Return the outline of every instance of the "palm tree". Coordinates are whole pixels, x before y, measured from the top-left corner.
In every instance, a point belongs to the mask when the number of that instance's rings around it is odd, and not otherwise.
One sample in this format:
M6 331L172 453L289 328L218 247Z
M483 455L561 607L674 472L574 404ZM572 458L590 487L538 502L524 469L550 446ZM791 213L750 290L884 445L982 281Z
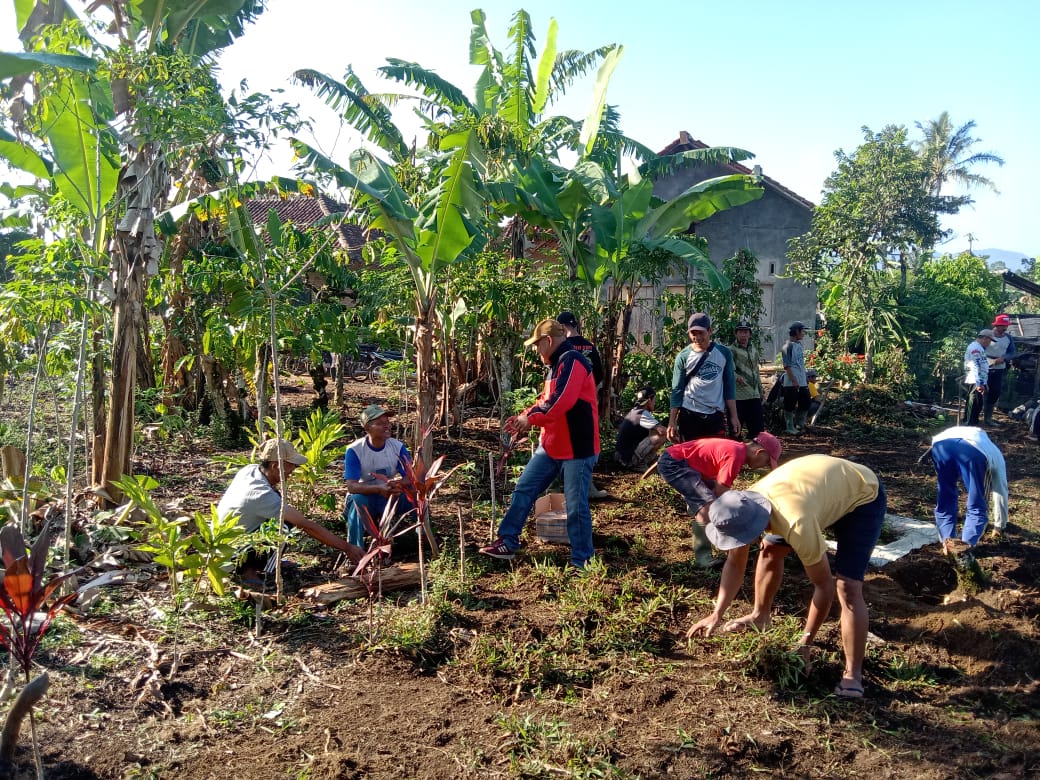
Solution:
M970 169L981 164L994 163L1003 167L1005 160L993 152L972 152L972 147L982 140L972 136L976 121L971 120L955 129L948 112L944 111L935 119L924 123L916 122L916 126L922 133L923 139L916 145L926 164L927 185L931 194L938 197L946 184L950 182L960 184L967 188L986 187L996 192L995 184L987 177L974 173Z

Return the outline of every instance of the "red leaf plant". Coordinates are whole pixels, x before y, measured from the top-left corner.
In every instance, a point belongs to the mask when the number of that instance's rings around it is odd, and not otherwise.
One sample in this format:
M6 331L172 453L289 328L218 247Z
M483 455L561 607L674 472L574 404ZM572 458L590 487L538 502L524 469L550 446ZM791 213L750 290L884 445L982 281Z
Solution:
M506 464L510 456L515 449L526 436L518 433L513 435L509 441L504 447L501 455L495 470L494 477L496 481L500 478Z
M0 620L0 641L8 650L12 658L21 668L28 679L34 655L48 627L60 609L75 599L78 594L74 592L56 599L45 607L46 601L58 586L80 570L53 577L45 583L48 536L45 528L40 534L27 557L24 537L15 525L9 524L0 529L0 547L5 573L0 591L0 603L7 617L6 623Z

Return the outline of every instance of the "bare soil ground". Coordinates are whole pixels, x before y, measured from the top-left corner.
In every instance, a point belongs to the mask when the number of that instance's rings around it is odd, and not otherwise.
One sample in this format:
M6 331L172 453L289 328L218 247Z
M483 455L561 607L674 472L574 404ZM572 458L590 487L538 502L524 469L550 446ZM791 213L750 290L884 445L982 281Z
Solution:
M332 578L333 555L312 544L295 542L290 554L302 567L287 574L287 601L263 614L259 636L249 603L175 611L161 573L141 566L143 581L113 589L84 615L63 617L38 658L52 676L52 688L38 709L37 728L48 778L203 778L724 777L1020 778L1040 774L1040 603L1040 455L1020 424L1006 424L991 434L1008 456L1011 522L1006 540L978 546L984 586L969 594L935 543L867 575L871 638L866 665L867 698L841 701L831 693L842 669L837 622L825 624L811 674L792 677L786 638L803 616L810 588L792 555L771 632L763 637L685 641L685 628L709 610L719 576L692 568L688 521L678 500L656 476L645 481L601 463L595 480L615 498L594 503L595 544L604 565L581 575L565 572L566 549L531 541L512 564L481 559L475 550L489 535L488 451L498 453L497 420L474 415L438 449L449 465L472 460L473 473L452 478L433 514L446 549L435 609L420 609L416 592L390 594L374 616L380 632L373 642L365 600L320 608L300 598L298 589ZM784 458L818 451L857 460L876 470L887 487L891 513L930 518L935 486L929 460L919 464L929 434L919 420L897 418L889 424L825 425L798 439L787 439ZM197 510L216 500L227 479L203 444L141 456L162 484L163 497ZM347 412L353 421L363 404L383 398L384 389L354 384ZM27 726L16 758L32 776ZM462 520L465 580L459 576L459 516ZM738 610L751 598L749 572Z

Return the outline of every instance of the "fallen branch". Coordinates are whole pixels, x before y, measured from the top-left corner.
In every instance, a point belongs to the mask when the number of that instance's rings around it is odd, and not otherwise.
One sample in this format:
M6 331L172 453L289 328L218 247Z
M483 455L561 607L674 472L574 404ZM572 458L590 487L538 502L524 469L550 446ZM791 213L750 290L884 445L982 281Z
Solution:
M302 591L302 596L325 605L347 599L367 597L368 590L361 577L345 576L336 581L315 586ZM420 568L418 564L409 562L399 564L383 569L381 577L382 590L396 590L420 584Z

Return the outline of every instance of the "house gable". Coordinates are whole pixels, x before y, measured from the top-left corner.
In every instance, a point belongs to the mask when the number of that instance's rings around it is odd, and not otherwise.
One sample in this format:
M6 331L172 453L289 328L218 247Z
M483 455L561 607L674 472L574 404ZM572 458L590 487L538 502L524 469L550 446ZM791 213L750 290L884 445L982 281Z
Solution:
M670 199L697 183L715 177L737 174L758 176L765 190L761 199L716 214L704 221L691 225L691 232L706 239L710 256L715 264L743 249L749 249L759 260L757 277L763 293L764 314L758 326L764 356L773 357L785 341L789 324L797 320L813 324L816 315L817 293L815 286L804 285L783 276L789 240L810 230L814 204L770 177L762 175L759 168L750 169L738 163L727 163L719 165L695 165L687 166L655 181L654 193L663 199ZM711 147L682 131L678 138L659 153L665 155ZM682 279L669 279L661 286L668 287L681 283Z

